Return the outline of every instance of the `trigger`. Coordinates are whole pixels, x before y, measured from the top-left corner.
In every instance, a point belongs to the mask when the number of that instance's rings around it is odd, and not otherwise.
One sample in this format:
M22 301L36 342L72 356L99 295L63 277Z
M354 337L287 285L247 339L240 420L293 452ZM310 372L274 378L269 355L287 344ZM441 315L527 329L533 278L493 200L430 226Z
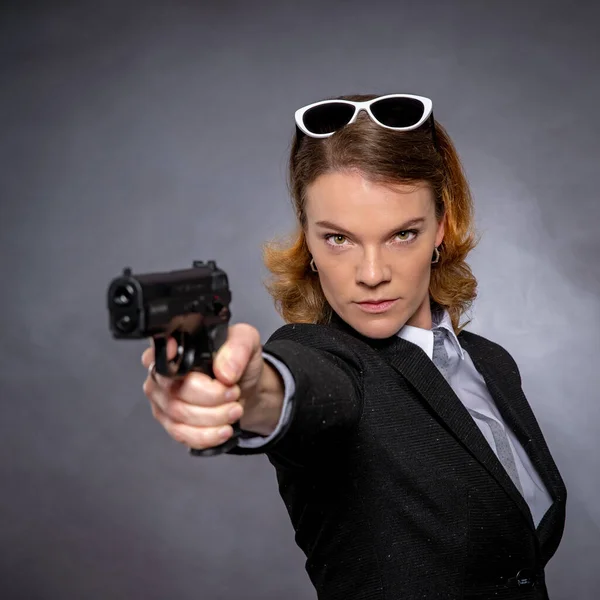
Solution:
M186 344L186 333L178 330L169 335L153 337L155 352L155 366L156 372L166 377L172 377L176 375L185 375L189 370L188 364L193 358L193 347L190 351L189 343ZM168 342L170 337L173 337L177 345L176 356L172 359L168 359ZM192 356L189 356L191 350Z
M184 352L184 338L182 330L176 330L171 333L171 337L173 337L177 344L177 350L176 357L170 362L175 363Z
M155 369L158 374L165 376L169 376L170 372L167 355L167 338L161 336L153 338L155 357Z

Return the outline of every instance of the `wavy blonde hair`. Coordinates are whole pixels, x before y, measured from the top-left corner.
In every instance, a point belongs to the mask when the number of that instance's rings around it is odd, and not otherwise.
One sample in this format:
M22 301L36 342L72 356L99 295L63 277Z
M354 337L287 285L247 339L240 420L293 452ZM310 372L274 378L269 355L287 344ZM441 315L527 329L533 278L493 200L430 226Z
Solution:
M454 330L458 334L470 321L460 324L460 318L470 307L477 294L477 282L466 260L467 255L476 245L472 196L459 156L447 132L437 121L434 132L426 125L410 132L398 132L382 128L362 112L356 122L341 129L327 139L309 138L297 130L292 140L288 169L288 184L296 217L296 228L289 238L268 240L263 246L263 262L271 274L265 285L273 299L277 310L286 323L328 323L333 312L323 293L318 276L310 267L311 256L306 241L306 188L321 175L333 171L358 171L371 181L383 184L406 184L427 182L434 191L436 218L445 220L445 236L441 245L439 262L432 265L429 292L431 301L448 310ZM349 95L338 98L359 101L371 99L375 95Z

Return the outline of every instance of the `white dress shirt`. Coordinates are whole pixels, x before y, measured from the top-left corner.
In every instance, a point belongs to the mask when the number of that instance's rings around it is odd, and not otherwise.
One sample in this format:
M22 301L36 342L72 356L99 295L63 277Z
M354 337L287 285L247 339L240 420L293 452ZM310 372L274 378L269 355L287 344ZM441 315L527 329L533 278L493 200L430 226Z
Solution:
M449 358L449 365L445 376L449 384L465 407L494 420L502 426L506 433L515 458L519 478L522 486L524 498L530 509L536 527L552 503L551 497L526 453L513 432L503 420L489 392L482 376L475 367L469 355L461 346L452 326L451 320L447 311L432 311L433 329L441 329L445 330L444 345ZM238 444L242 447L260 447L272 439L287 422L291 413L295 383L289 369L279 360L263 351L263 357L278 370L283 379L285 392L282 412L276 429L268 436L257 435L240 439ZM404 325L396 335L422 348L431 360L433 356L434 335L432 330L412 326ZM488 424L480 419L473 419L495 454L498 455L491 430Z

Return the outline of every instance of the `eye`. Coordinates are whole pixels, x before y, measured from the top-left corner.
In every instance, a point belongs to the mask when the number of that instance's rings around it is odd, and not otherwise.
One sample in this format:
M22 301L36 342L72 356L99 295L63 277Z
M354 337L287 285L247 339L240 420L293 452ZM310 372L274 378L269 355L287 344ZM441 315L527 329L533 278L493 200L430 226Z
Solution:
M399 240L403 243L407 243L413 240L418 235L419 231L417 230L405 230L397 233L396 236L401 239ZM413 234L414 238L407 237Z
M344 244L344 243L347 239L345 235L339 234L328 234L324 236L326 241L332 245L336 245L340 246Z

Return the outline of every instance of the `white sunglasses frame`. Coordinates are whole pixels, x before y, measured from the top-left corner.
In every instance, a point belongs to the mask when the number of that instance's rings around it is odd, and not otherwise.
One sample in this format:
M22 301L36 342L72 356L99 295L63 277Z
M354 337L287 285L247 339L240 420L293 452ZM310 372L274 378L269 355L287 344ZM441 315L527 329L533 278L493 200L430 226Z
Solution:
M354 107L355 111L352 117L345 125L348 125L355 122L361 110L365 111L373 121L383 128L396 131L408 131L416 129L425 123L432 113L433 109L433 104L431 99L419 95L403 94L389 94L366 101L360 102L333 99L323 100L307 105L295 111L295 122L299 129L306 135L310 137L319 139L329 137L334 134L337 130L330 133L318 134L313 133L306 129L303 122L303 116L309 110L315 107L330 104L346 104ZM421 101L424 107L423 115L419 121L415 124L407 127L391 127L385 125L375 118L370 108L372 104L390 98L407 98Z

